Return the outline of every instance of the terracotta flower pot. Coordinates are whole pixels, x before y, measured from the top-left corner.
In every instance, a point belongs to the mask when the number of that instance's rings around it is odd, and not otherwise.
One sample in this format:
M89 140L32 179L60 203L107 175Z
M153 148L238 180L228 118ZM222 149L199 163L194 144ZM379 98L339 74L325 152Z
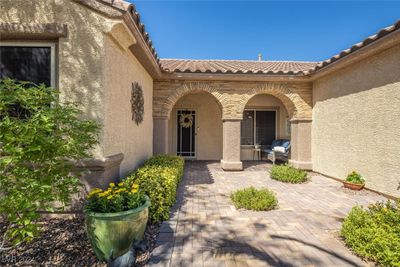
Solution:
M352 190L359 190L363 189L363 188L365 184L360 184L352 183L347 181L343 181L344 187Z

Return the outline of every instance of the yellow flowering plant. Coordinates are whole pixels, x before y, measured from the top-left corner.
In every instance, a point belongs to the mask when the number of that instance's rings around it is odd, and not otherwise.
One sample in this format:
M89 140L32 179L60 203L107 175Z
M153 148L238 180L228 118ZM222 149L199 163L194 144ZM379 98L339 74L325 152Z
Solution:
M361 175L355 171L353 171L346 177L346 181L349 182L357 184L364 184L365 182L365 181Z
M151 202L149 209L149 219L151 223L157 223L169 219L170 210L171 206L175 203L177 188L184 171L184 159L180 157L167 155L158 155L152 157L145 162L144 165L137 169L124 180L127 185L138 184L140 188L149 198Z
M85 208L88 211L104 213L119 212L134 209L142 205L146 202L146 198L139 188L139 184L128 184L123 182L117 183L119 184L110 183L108 188L104 190L97 188L92 189L87 196L87 200Z

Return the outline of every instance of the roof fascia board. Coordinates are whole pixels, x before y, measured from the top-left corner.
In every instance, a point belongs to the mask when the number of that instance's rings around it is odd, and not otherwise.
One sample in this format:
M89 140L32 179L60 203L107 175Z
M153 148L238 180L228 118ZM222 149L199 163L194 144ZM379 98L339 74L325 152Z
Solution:
M310 76L301 75L280 75L246 74L220 74L198 73L163 73L161 77L155 80L158 81L171 80L191 80L214 81L259 81L261 82L266 81L287 82L298 81L305 82L310 81Z
M394 32L379 39L368 45L363 47L356 51L355 51L348 55L318 70L310 75L312 81L313 81L336 71L378 53L390 48L396 45L400 44L400 32L398 30Z
M154 57L152 52L144 39L132 17L129 13L124 13L123 19L126 24L131 31L134 37L137 42L130 47L130 49L138 60L154 79L161 77L161 68L160 66Z
M107 4L99 2L96 0L72 0L75 2L90 8L90 9L109 18L121 18L123 14L126 11L120 10L120 9L110 5L105 5Z
M134 44L129 47L129 49L143 66L153 79L157 78L161 76L161 69L158 63L143 37L135 22L132 14L129 9L125 10L115 6L112 6L104 2L100 2L97 0L72 0L75 2L83 5L109 18L114 19L122 19L133 36L136 41Z

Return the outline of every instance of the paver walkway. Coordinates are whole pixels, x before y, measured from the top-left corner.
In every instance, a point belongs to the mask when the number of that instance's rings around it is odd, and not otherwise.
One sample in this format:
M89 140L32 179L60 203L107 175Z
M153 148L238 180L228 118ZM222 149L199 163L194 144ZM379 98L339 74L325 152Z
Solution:
M365 190L361 192L346 191L339 182L320 176L313 176L310 182L303 184L287 184L270 179L267 171L272 165L265 163L245 163L245 170L241 172L223 172L218 162L195 161L186 163L185 174L178 191L178 201L174 207L171 219L163 223L149 266L261 266L367 266L368 264L352 254L337 237L342 220L355 204L365 205L385 198ZM230 192L247 186L267 187L276 193L279 203L279 209L266 212L255 212L235 209L229 198Z

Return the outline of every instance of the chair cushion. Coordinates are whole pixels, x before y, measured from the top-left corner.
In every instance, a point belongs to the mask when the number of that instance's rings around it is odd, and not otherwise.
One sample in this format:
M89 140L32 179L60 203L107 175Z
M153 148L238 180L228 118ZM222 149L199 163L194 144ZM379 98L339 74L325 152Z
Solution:
M272 149L276 146L280 146L281 142L281 140L273 140L272 144L271 145L271 149Z
M282 140L281 146L285 148L286 149L288 149L290 145L290 141L288 140Z
M286 148L282 146L275 146L273 149L273 151L277 152L284 153L286 152Z
M265 152L263 153L268 154L272 152L272 149L263 149L262 152Z

